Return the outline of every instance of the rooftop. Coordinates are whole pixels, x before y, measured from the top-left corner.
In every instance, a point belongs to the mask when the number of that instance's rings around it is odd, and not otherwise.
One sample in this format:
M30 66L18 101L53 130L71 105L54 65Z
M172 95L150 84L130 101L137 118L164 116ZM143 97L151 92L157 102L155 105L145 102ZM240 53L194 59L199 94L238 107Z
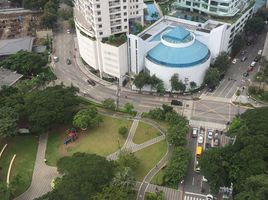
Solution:
M8 86L12 86L14 84L21 78L22 78L23 75L17 73L10 70L6 69L2 67L0 67L0 88L4 85Z
M14 39L0 40L0 56L5 56L14 54L21 50L29 51L30 52L32 51L33 39L32 37L26 37L22 38Z
M189 36L190 32L180 26L176 26L176 27L167 33L165 34L165 38L172 40L181 41L182 41Z

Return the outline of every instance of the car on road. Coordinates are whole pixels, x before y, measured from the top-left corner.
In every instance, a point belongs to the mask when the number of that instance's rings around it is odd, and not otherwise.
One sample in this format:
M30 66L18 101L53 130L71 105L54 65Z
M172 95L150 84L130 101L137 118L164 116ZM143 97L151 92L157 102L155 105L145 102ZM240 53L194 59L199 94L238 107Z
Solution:
M59 60L60 59L56 56L53 57L54 62L58 62Z
M254 67L256 64L256 62L254 61L252 61L250 66Z
M89 79L87 81L90 85L95 86L96 84L93 80Z
M67 29L67 34L70 34L70 29Z
M68 57L66 60L67 65L70 65L71 63L71 61Z
M258 54L260 57L262 55L262 51L264 50L260 50L259 49Z
M208 182L208 181L203 175L202 180L204 182Z
M247 59L246 55L245 57L244 55L241 59L241 62L245 62Z
M198 128L193 128L192 131L192 137L195 138L197 137L198 133Z
M232 62L234 64L236 64L237 60L238 59L233 59Z
M259 56L258 54L254 59L255 62L258 62L261 58L260 54Z
M250 75L248 74L250 73L247 72L243 73L244 78L245 77L248 77Z
M241 55L245 55L246 51L242 50L244 51L241 51Z
M252 72L253 70L253 66L249 66L247 70L247 72Z
M171 103L171 105L180 106L182 106L184 104L180 101L176 100L172 100Z
M211 129L208 129L207 132L208 135L207 136L210 141L213 137L213 133Z
M208 88L208 92L213 92L214 91L216 87L214 86L209 86Z
M204 141L203 135L199 135L198 140L198 144L203 144L203 140Z

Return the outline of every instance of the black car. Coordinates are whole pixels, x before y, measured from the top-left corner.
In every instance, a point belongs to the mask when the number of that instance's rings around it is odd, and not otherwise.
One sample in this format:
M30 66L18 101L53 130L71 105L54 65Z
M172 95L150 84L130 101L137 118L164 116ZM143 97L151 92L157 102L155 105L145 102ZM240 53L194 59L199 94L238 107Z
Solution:
M89 79L87 81L90 85L95 86L96 84L93 80Z
M208 88L208 92L213 92L214 91L216 87L214 86L209 86Z
M261 56L260 57L259 55L255 57L254 60L256 62L258 62L260 60Z
M66 59L67 66L68 65L72 64L71 63L71 60L70 59Z
M180 101L176 100L172 100L171 103L171 105L180 106L182 106L184 104Z
M250 73L247 72L243 73L244 78L245 77L248 77L250 75L248 74Z

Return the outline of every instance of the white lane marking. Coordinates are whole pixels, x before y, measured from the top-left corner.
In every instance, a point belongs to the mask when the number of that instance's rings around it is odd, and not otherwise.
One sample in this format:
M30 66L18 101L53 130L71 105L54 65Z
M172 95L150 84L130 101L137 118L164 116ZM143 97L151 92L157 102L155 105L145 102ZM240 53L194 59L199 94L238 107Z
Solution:
M195 182L194 176L192 180L192 185L194 185L194 180Z

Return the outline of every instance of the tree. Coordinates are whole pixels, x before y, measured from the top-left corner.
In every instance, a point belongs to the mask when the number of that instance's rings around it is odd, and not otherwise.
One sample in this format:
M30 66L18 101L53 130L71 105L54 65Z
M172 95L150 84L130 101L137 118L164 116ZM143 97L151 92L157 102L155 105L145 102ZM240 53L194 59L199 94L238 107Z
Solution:
M128 151L125 150L121 151L120 152L118 158L116 161L116 163L119 167L120 169L125 168L129 168L133 170L134 172L135 168L136 170L139 164L139 161L137 157L132 153Z
M204 80L205 85L206 84L210 87L215 87L219 84L220 80L220 74L217 68L209 68L206 73Z
M41 72L43 66L44 67L45 66L47 62L47 58L41 55L39 55L35 53L24 51L20 51L15 54L8 57L1 62L0 61L0 66L2 66L5 68L15 71L24 75L27 76L35 75Z
M3 138L15 135L17 134L17 124L19 116L17 112L13 108L9 107L0 107L0 137Z
M115 111L116 109L115 101L113 99L109 98L107 99L105 99L102 103L103 107L110 110Z
M196 82L192 81L190 83L190 87L191 89L195 89L197 86Z
M119 127L118 132L120 135L125 136L128 132L128 128L124 126L120 126L122 127Z
M133 104L132 104L128 102L127 101L124 105L124 111L127 113L132 114L133 112L134 107Z
M225 74L229 67L230 67L230 63L228 54L226 52L222 52L221 54L217 56L215 61L213 65L213 68L219 69L218 70L220 74L220 75Z
M141 90L145 85L150 84L150 75L147 73L143 71L142 71L137 75L136 75L134 80L133 83L139 90L140 93L141 91Z
M256 14L257 17L261 17L264 21L267 21L268 19L268 9L266 7L263 7L259 8Z
M245 32L246 32L250 34L259 34L264 30L265 24L264 19L260 17L256 16L256 17L254 16L246 22L245 28Z
M179 78L178 74L174 74L170 79L171 87L171 92L175 90L176 91L180 90L179 89Z
M87 129L88 127L92 127L96 125L100 125L98 124L103 121L102 117L98 114L97 108L93 106L88 107L90 108L83 109L78 112L74 117L73 121L73 125L82 129Z
M35 91L30 93L26 95L24 99L25 103L25 114L27 115L33 132L43 133L42 132L47 130L55 124L60 123L68 122L72 119L74 110L74 106L77 106L78 100L75 93L76 93L77 89L73 87L69 87L65 88L62 86L58 85L54 87L48 87L41 91Z
M177 149L176 147L172 155L171 159L168 164L167 167L164 172L164 182L171 186L177 186L180 181L181 181L186 174L188 168L189 162L191 158L191 154L189 150L183 147L178 147Z
M163 81L161 80L162 81L158 83L156 87L157 94L158 92L160 95L164 95L165 93L165 89Z
M264 200L268 199L268 175L266 174L259 174L261 175L251 176L248 178L247 179L244 185L243 184L244 188L243 191L237 194L235 199L239 200L252 199Z
M132 168L126 167L122 169L121 169L116 173L114 178L113 179L112 184L120 188L121 187L123 187L126 192L133 190L135 184L135 180Z
M234 39L231 52L231 56L234 57L237 55L244 46L245 44L245 38L241 37L243 36L239 34L240 35L236 35Z
M186 126L181 126L180 124L178 125L174 125L169 128L167 132L167 138L168 142L176 146L181 146L185 145L187 141L186 140L186 136L188 132L188 127Z
M68 200L76 200L87 199L95 196L99 191L100 193L103 187L111 182L113 178L113 174L115 167L112 162L107 161L106 158L93 154L80 153L76 153L69 157L64 157L60 159L57 163L57 167L59 172L62 176L56 180L55 188L52 192L47 194L47 200L61 199Z
M128 199L128 191L125 190L125 188L116 186L116 185L111 184L103 188L103 190L94 197L93 200L115 200L113 199L120 200L124 200Z
M40 24L45 28L52 28L57 20L57 15L54 13L47 12L43 14L40 18Z

